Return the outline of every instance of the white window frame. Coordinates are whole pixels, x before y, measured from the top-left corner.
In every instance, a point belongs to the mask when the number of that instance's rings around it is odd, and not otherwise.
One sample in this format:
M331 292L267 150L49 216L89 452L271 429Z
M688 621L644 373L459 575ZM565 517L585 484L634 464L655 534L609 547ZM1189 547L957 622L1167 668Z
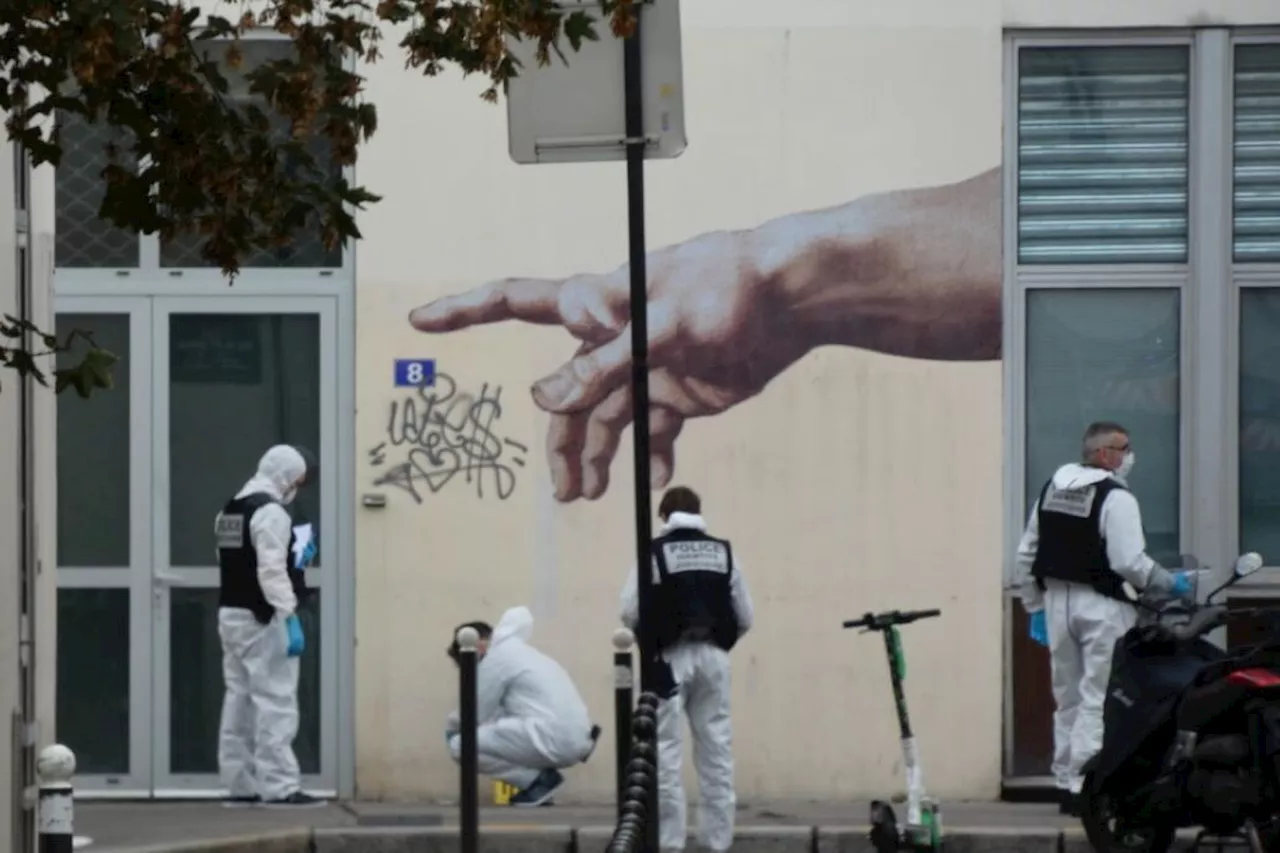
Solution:
M1229 148L1224 181L1227 199L1226 239L1223 281L1229 282L1228 334L1224 347L1230 381L1226 383L1227 409L1230 414L1232 463L1228 468L1223 503L1231 523L1229 533L1229 560L1240 550L1239 457L1239 403L1240 371L1239 367L1240 291L1245 288L1280 289L1280 263L1235 263L1233 256L1234 227L1231 218L1234 185L1231 154L1233 143L1233 94L1235 46L1262 43L1280 45L1280 28L1264 29L1240 29L1230 33L1226 57L1226 87L1223 99L1226 106L1228 126L1225 134ZM1280 554L1263 554L1269 568L1232 588L1232 598L1276 597L1280 592Z
M344 246L342 267L328 268L243 267L232 287L216 268L164 268L159 265L158 235L139 235L139 267L55 268L54 287L58 297L207 296L226 298L337 296L337 373L336 404L338 411L336 466L332 479L325 479L337 496L337 546L334 560L336 577L328 594L337 597L337 622L324 638L336 646L336 708L325 710L336 715L337 743L332 757L338 797L349 799L355 795L355 501L355 419L342 413L355 412L355 330L356 243ZM285 40L281 35L268 29L245 33L243 40ZM40 192L51 209L56 202L53 174ZM356 182L356 167L343 170L348 181ZM49 263L53 265L54 248L52 239L48 247ZM353 70L357 59L353 56L347 58Z
M1221 567L1234 559L1239 537L1238 488L1238 289L1231 284L1259 272L1253 264L1247 272L1235 270L1232 260L1232 60L1234 44L1246 39L1277 40L1258 32L1204 29L1088 33L1006 33L1004 67L1003 277L1003 341L1005 456L1004 509L1005 625L1012 624L1016 550L1029 510L1025 494L1026 458L1026 292L1041 288L1178 288L1180 293L1179 506L1180 550L1195 554L1207 564ZM1164 265L1129 264L1075 266L1019 265L1017 245L1018 177L1018 51L1025 47L1077 47L1159 45L1186 44L1190 49L1188 256L1186 264ZM1013 685L1005 680L1005 721L1013 720ZM1013 755L1013 727L1004 725L1006 769ZM1004 633L1005 672L1012 668L1012 645L1007 627ZM1276 579L1255 584L1262 594L1274 594ZM1280 267L1265 279L1280 285Z
M1141 35L1127 34L1007 34L1005 41L1004 143L1003 198L1004 317L1002 346L1005 393L1004 528L1005 586L1011 590L1015 577L1015 553L1029 510L1025 497L1026 409L1026 312L1028 291L1042 289L1117 289L1154 288L1180 291L1180 364L1179 483L1182 496L1179 513L1180 547L1185 551L1194 539L1189 532L1193 523L1186 498L1193 464L1189 444L1194 393L1189 353L1198 328L1194 315L1195 293L1191 284L1197 260L1195 233L1199 178L1196 150L1204 96L1196 84L1200 52L1195 34L1176 31ZM1018 233L1018 52L1021 48L1131 46L1135 45L1185 45L1191 50L1189 220L1188 262L1183 264L1103 264L1071 265L1019 264L1017 255Z

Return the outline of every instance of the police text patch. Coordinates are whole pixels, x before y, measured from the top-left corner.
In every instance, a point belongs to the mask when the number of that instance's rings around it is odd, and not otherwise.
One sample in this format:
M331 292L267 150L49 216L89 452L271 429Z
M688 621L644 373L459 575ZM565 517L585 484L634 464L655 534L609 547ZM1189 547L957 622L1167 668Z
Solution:
M244 516L240 514L220 514L216 517L215 530L218 549L238 549L244 545Z
M723 543L712 541L670 541L663 544L663 554L668 574L674 574L693 571L727 574L729 570L728 550Z
M1043 510L1067 515L1080 518L1088 518L1091 514L1093 506L1097 493L1096 485L1090 485L1083 488L1073 489L1058 489L1052 486L1047 489L1041 504Z

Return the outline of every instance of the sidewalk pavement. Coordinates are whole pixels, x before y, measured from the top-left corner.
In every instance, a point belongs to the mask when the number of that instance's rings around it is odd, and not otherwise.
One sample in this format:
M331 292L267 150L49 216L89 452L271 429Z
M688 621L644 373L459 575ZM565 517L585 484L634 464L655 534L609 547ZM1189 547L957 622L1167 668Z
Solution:
M80 802L76 804L75 834L94 839L89 853L121 853L143 849L151 853L163 851L254 851L286 853L309 851L428 851L456 849L457 807L443 804L342 803L309 810L226 809L216 802ZM867 810L866 802L779 801L739 804L740 847L759 848L759 853L809 853L861 853ZM553 850L603 850L615 818L614 807L565 805L538 809L481 808L481 827L492 831L482 842L482 853L549 853ZM965 850L1013 850L1054 849L1065 830L1070 838L1079 835L1078 822L1059 815L1054 805L956 802L943 804L945 832ZM845 838L849 843L824 844L825 836ZM965 843L985 837L987 844ZM991 837L1003 842L992 846Z

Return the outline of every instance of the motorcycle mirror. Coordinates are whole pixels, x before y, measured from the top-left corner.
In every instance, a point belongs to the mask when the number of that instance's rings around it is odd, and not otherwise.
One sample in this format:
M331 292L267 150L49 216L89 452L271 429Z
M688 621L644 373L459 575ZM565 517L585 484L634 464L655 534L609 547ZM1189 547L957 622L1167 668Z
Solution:
M1236 561L1234 572L1237 577L1242 578L1255 573L1261 569L1264 563L1262 556L1256 552L1249 552L1240 556Z

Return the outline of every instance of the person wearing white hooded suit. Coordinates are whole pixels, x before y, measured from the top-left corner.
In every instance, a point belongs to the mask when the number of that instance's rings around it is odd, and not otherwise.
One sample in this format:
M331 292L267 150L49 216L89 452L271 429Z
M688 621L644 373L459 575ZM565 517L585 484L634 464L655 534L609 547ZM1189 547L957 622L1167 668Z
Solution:
M530 645L534 619L529 609L519 605L505 611L493 629L484 622L465 623L479 632L477 675L477 762L479 772L504 781L518 789L510 803L513 807L531 807L548 804L565 778L558 770L586 762L593 750L601 730L592 724L587 706L566 670L558 662ZM456 709L447 716L445 737L451 755L456 762L461 756L460 714ZM458 658L456 639L447 652L457 662Z
M262 456L256 473L217 514L215 529L221 577L218 618L218 629L223 651L225 694L221 718L218 757L220 773L229 792L225 805L264 805L270 807L308 807L324 803L300 790L300 769L292 747L299 723L298 702L299 657L306 648L297 612L300 595L306 595L301 572L290 569L292 520L285 508L316 469L304 450L289 445L275 445Z
M658 514L664 524L652 543L654 613L645 619L661 657L659 672L666 684L654 685L663 696L658 712L659 848L666 853L683 850L686 845L686 804L682 781L682 710L688 717L699 789L698 842L712 853L725 853L733 843L736 803L734 786L730 705L731 681L729 650L752 627L754 612L747 585L728 541L708 536L699 496L687 486L670 487L660 501ZM638 571L631 570L621 596L621 620L629 629L639 630Z
M1083 786L1082 767L1102 747L1103 710L1115 644L1136 622L1136 610L1122 590L1126 582L1140 592L1151 590L1181 598L1193 594L1190 573L1166 571L1147 554L1139 504L1126 485L1135 460L1127 430L1114 422L1095 422L1084 433L1082 462L1062 465L1043 488L1031 512L1016 555L1022 603L1029 616L1029 633L1034 641L1049 648L1052 687L1055 700L1053 769L1063 814L1078 814L1078 798Z

